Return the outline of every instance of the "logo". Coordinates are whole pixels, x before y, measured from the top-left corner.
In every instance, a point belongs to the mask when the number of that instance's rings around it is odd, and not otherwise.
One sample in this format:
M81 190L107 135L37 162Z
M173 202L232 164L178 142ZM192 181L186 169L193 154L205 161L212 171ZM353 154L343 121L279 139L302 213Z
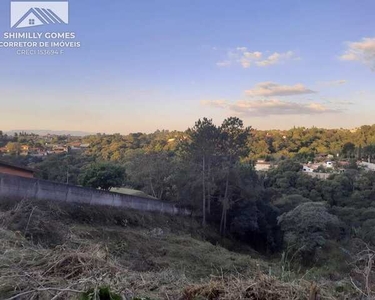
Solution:
M23 28L46 25L57 24L63 25L68 24L69 20L69 6L68 1L51 1L27 2L11 1L11 28Z

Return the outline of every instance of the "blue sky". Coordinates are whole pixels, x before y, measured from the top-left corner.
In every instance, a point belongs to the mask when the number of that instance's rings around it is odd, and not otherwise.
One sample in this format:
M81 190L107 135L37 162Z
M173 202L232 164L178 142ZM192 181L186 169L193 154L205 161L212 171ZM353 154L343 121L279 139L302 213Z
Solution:
M262 1L178 0L106 1L70 0L69 25L35 27L22 32L74 32L82 45L80 49L66 49L63 55L51 57L17 55L15 49L0 48L0 130L20 129L83 130L92 132L125 133L138 131L149 132L159 129L185 129L201 117L211 117L218 124L226 117L235 115L243 119L245 123L259 129L284 128L295 126L350 127L374 123L375 63L375 2L371 0L357 2L344 0L330 1L323 0L309 1L286 0ZM4 41L3 32L18 32L9 28L9 16L10 2L6 0L0 2L0 41Z

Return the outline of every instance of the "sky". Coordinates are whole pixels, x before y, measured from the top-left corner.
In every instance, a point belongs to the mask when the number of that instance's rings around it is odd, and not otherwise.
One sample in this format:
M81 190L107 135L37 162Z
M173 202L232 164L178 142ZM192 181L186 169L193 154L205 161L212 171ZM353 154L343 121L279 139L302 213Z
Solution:
M75 34L75 39L65 41L80 41L81 47L64 49L64 54L51 56L39 55L19 55L14 48L0 47L0 130L27 129L70 130L113 133L152 132L158 129L183 130L194 125L195 120L204 117L212 118L219 125L225 117L239 116L247 126L260 129L286 129L296 126L336 128L352 128L362 125L375 123L375 0L321 0L310 1L290 0L237 1L207 0L144 0L140 1L116 0L69 0L69 24L46 25L23 29L10 28L10 0L2 0L0 4L0 42L5 42L4 33L31 32L66 32Z

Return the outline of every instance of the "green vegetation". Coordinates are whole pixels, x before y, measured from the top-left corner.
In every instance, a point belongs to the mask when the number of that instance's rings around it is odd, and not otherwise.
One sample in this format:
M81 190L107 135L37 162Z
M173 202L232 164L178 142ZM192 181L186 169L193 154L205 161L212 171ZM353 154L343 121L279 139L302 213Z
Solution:
M111 292L109 287L100 287L97 289L91 289L81 295L80 300L122 300L121 296L112 292Z
M80 181L81 185L86 187L99 188L104 190L108 190L114 187L120 187L123 185L125 178L125 169L122 167L111 163L103 162L98 163L94 163L88 166L84 171L81 176Z
M126 268L135 269L134 260L140 273L152 270L183 269L185 277L195 280L206 278L211 274L217 274L216 266L226 275L231 276L232 266L243 273L248 269L244 267L245 256L236 256L216 245L220 244L231 250L241 251L250 247L268 259L282 260L279 274L282 280L303 276L317 281L335 278L337 282L352 278L350 285L368 295L374 292L372 266L366 274L352 275L366 269L360 263L360 267L352 268L353 261L358 262L357 253L372 250L375 245L375 172L362 169L356 164L358 160L372 161L375 155L375 126L363 126L355 131L294 128L288 131L260 131L245 127L239 118L228 118L218 127L210 120L205 118L197 121L193 127L184 132L159 131L152 134L108 135L100 134L83 138L79 141L90 145L86 150L50 155L45 158L34 158L27 156L7 155L2 158L37 167L39 178L105 189L119 187L132 194L134 189L152 197L174 202L191 210L194 218L190 219L189 232L193 237L186 236L186 226L165 238L158 238L157 246L149 235L164 236L165 228L171 228L172 222L159 227L155 218L152 233L146 233L126 227L126 233L100 228L85 228L86 236L79 232L82 226L69 227L70 232L83 239L89 238L99 244L105 240L110 253ZM329 153L332 160L342 160L346 166L339 171L333 168L326 181L312 177L302 171L302 163L317 160L324 161ZM55 229L53 222L46 224L41 221L33 235L26 231L23 236L45 246L60 245L65 238L56 233L46 244L44 232L51 234ZM105 220L104 225L127 226L132 223L138 226L143 224L145 217L125 217L121 214L111 214L111 221ZM70 213L72 222L83 220L90 223L94 220L103 220L103 214L92 209L86 214L76 207ZM265 173L256 173L253 163L259 158L273 161L276 165ZM41 138L33 136L22 135L12 138L12 143ZM15 231L20 230L9 224L8 229ZM208 243L197 242L196 238L212 242ZM214 288L215 293L223 294L222 290ZM70 140L66 136L55 141ZM328 171L322 167L318 171Z

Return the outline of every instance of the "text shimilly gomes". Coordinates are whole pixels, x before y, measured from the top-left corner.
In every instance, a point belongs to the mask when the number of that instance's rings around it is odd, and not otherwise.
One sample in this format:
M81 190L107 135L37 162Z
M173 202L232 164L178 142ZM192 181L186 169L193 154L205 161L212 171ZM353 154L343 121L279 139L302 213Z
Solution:
M9 32L5 32L3 36L4 39L56 39L75 39L76 37L75 33L73 32L65 32L61 33L53 32L47 32L43 33L37 32L25 32L19 33Z

